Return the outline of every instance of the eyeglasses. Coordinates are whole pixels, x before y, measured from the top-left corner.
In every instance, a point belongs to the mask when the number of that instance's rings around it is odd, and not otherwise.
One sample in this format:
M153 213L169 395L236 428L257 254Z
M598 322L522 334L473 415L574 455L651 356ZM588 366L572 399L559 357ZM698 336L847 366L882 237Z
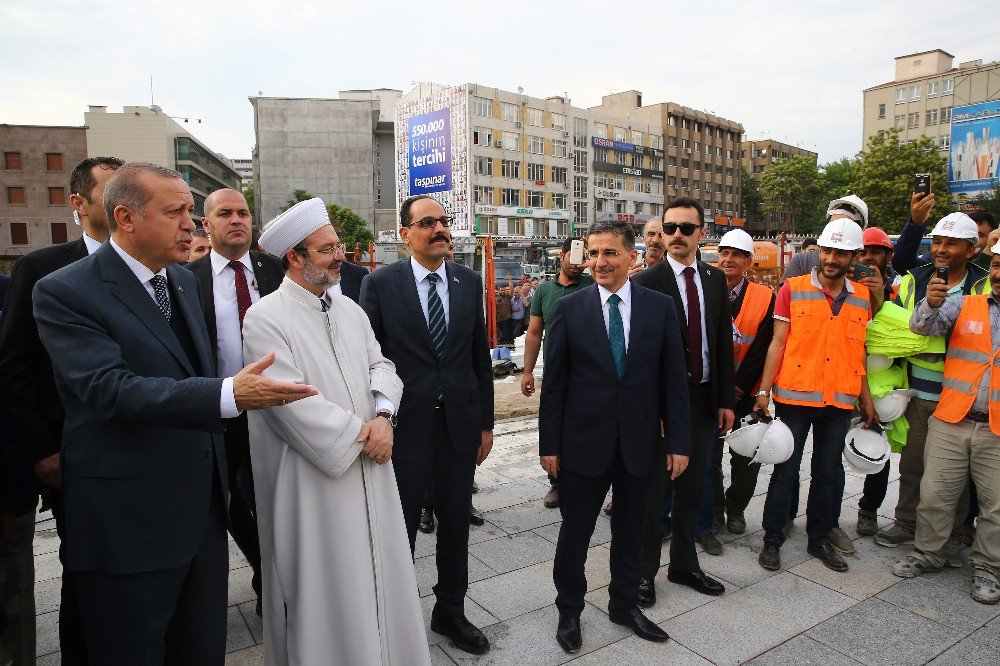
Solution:
M672 236L679 228L683 236L691 236L697 229L701 228L701 225L690 223L665 223L663 226L663 232L665 235Z
M312 252L329 255L333 255L339 252L339 253L346 254L346 245L342 243L338 245L319 249L305 248L301 248L303 251Z
M403 226L409 226L416 225L423 229L432 229L438 224L446 228L447 228L454 222L454 217L450 216L445 216L438 218L426 217L416 221L412 221L408 224Z

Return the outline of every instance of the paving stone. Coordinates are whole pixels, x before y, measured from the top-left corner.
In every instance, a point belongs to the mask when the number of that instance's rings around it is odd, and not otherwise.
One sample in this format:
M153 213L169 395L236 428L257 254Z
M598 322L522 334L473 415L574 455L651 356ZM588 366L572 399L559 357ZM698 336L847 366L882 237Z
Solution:
M227 654L225 662L226 666L257 666L264 663L264 650L263 646L258 645Z
M249 566L249 563L231 536L230 535L228 540L229 562L229 566L230 570L236 569Z
M513 480L523 481L528 480L533 480L540 483L548 483L548 478L547 473L540 467L537 458L530 462L521 462L513 464L502 465L491 469L498 474Z
M933 666L968 666L972 664L1000 664L1000 641L996 632L988 628L984 628L963 639L929 663Z
M36 523L36 528L33 543L33 553L36 557L41 554L59 551L60 541L57 533L54 520L41 523Z
M435 555L428 555L414 561L414 565L418 587L421 597L433 594L433 587L437 582L437 568ZM469 582L473 582L497 575L495 571L471 554L469 558Z
M610 520L603 519L603 514L598 519L595 525L595 529L590 541L589 546L591 547L603 544L609 544L611 540ZM558 522L538 528L534 532L542 536L554 544L558 544L558 539L561 526L561 522ZM553 509L549 511L558 512L558 509Z
M505 536L509 533L487 521L483 526L470 526L469 537L469 545ZM437 531L428 534L418 531L416 537L416 541L414 554L416 558L420 558L436 553Z
M455 663L440 646L434 645L430 648L431 665L435 666L453 666Z
M827 619L855 603L852 599L785 571L752 586L722 597L665 622L662 626L672 638L701 656L717 664L738 664L779 645L805 630ZM735 629L726 633L726 640L720 640L719 631L722 627Z
M514 664L561 664L625 638L631 633L627 628L611 623L605 616L592 606L586 605L581 616L582 644L580 652L576 655L565 654L554 638L558 620L558 610L551 604L541 609L488 627L485 632L492 645L491 650L485 655L478 657L463 652L453 647L447 642L441 644L445 652L458 664L478 664L485 665L500 664L507 666Z
M36 666L60 666L61 662L61 652L56 652L46 655L38 656L35 662Z
M835 572L826 567L819 559L814 558L792 568L790 572L808 579L860 601L875 595L887 588L902 581L891 573L891 566L898 558L898 554L877 545L870 538L854 540L856 554L843 556L849 567L847 572Z
M657 594L657 603L651 608L643 609L644 614L651 620L658 624L696 608L714 601L719 598L702 594L686 586L678 585L667 581L666 570L662 570L654 582ZM609 600L609 587L605 586L587 593L586 600L600 610L606 612ZM719 579L726 588L726 595L732 594L741 589L731 582Z
M916 664L925 663L945 650L962 638L965 634L904 610L878 598L870 598L807 631L808 636L864 664L895 666L899 664Z
M541 499L549 492L550 487L547 483L543 484L533 480L509 481L505 483L486 487L481 487L480 492L472 496L474 506L482 512L487 512L527 502L537 502L541 503Z
M35 578L36 582L62 577L62 565L59 558L57 549L52 551L34 555Z
M40 656L59 652L60 648L58 630L58 611L53 611L36 615L36 655Z
M479 628L483 629L500 621L485 610L471 599L466 597L464 608L467 620ZM447 637L430 630L431 616L436 600L434 596L428 596L421 599L424 625L429 644L436 645L448 640Z
M256 601L248 601L237 606L252 636L254 643L259 645L263 643L263 618L256 615Z
M626 664L633 666L665 664L687 666L707 666L711 663L673 640L661 644L644 640L633 635L569 662L575 666L595 665L600 666L615 663Z
M902 579L896 584L876 596L882 600L921 616L968 634L1000 615L1000 605L986 605L972 600L970 592L971 568L965 567L961 569L952 569L933 574L925 574L913 579Z
M229 571L229 582L228 586L229 596L229 605L240 604L250 600L255 601L257 597L251 585L253 570L248 566L241 568Z
M546 510L536 501L504 508L484 513L484 518L494 525L511 534L532 530L550 524L561 521L561 514L556 511Z
M702 570L710 576L727 580L742 588L748 587L775 575L777 572L765 570L758 562L758 556L763 547L763 532L757 532L726 544L722 556L716 557L701 555L699 559ZM807 541L804 530L793 530L781 549L782 570L787 570L812 558L806 551Z
M556 547L552 542L533 532L520 533L484 542L470 546L470 555L473 555L496 573L505 573L547 560L554 559Z
M47 580L36 582L34 590L35 596L35 608L36 616L58 610L60 602L62 581L61 577Z
M836 664L844 666L858 665L858 662L804 635L800 635L749 661L747 666L805 666L809 665L824 666L828 664Z
M238 607L232 605L228 607L227 616L227 638L226 651L227 653L249 647L254 646L256 643Z

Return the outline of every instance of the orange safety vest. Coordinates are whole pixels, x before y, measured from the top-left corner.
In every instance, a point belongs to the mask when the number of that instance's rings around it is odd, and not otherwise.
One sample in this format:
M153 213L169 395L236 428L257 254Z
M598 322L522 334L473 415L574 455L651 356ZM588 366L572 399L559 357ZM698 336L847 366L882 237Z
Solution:
M861 391L861 383L865 374L865 343L869 309L869 290L864 286L849 280L855 292L847 295L837 316L833 316L825 293L811 283L811 273L785 281L791 292L790 327L781 368L772 387L773 400L781 403L812 407L831 406L844 409L852 409Z
M957 423L964 419L973 406L983 374L990 368L989 405L989 419L990 431L1000 436L1000 373L993 370L1000 353L993 351L987 295L966 295L960 313L949 339L944 368L943 389L934 416L949 423Z
M739 332L739 338L734 337L734 353L735 367L739 368L757 334L758 330L766 315L773 295L771 289L763 285L748 281L740 311L734 319L734 324Z

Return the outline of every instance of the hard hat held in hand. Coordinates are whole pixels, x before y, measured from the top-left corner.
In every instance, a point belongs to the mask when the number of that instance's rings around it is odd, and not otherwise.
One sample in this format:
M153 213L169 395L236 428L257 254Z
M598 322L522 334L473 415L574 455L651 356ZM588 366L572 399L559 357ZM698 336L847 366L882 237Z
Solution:
M779 418L775 418L772 422L761 442L753 458L752 463L769 464L780 464L790 459L794 450L794 438L789 428Z
M850 467L856 471L865 475L877 473L882 470L889 459L891 449L888 441L880 428L864 429L859 424L849 430L846 436L843 454Z
M914 394L914 391L905 389L896 389L878 398L873 399L874 406L880 421L884 423L892 422L904 414L911 398Z
M828 222L816 243L821 247L851 251L855 251L863 248L863 231L858 224L847 218L842 218Z
M866 368L869 373L876 372L889 368L892 364L893 360L883 354L869 354L866 359Z
M753 412L742 419L736 427L723 437L732 451L747 458L752 458L757 451L773 420Z
M745 231L741 229L733 229L723 235L720 239L718 246L719 250L726 247L742 250L753 255L755 250L753 238Z

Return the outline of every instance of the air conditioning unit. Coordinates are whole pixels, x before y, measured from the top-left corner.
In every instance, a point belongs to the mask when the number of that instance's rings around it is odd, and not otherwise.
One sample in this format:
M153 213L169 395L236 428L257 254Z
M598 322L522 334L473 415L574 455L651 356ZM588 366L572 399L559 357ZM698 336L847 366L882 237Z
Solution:
M514 123L516 128L520 128L522 127L522 123L519 121L515 121L515 123Z
M563 137L569 137L570 135L571 134L567 131L563 131L562 133Z
M563 183L565 189L569 189L570 188L570 184L567 182L568 183Z
M499 140L497 140L495 144L495 147L500 148L504 147L503 146L501 141Z

